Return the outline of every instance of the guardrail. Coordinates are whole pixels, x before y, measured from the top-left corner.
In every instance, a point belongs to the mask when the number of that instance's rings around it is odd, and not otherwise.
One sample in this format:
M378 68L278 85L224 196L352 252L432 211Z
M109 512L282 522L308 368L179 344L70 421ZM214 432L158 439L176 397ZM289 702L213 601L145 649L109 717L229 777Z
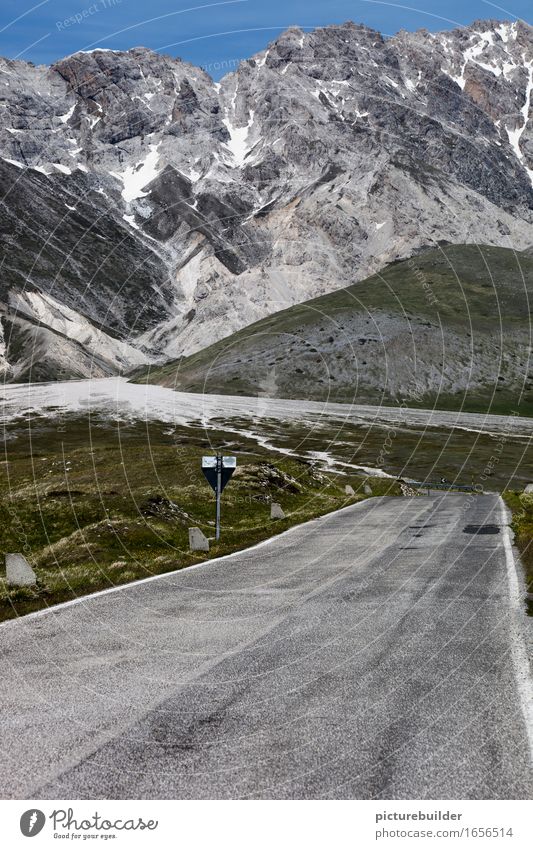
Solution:
M410 480L405 482L413 488L449 490L456 490L468 492L473 492L476 488L472 485L457 484L449 482L444 483L442 482L437 482L425 481L423 482Z

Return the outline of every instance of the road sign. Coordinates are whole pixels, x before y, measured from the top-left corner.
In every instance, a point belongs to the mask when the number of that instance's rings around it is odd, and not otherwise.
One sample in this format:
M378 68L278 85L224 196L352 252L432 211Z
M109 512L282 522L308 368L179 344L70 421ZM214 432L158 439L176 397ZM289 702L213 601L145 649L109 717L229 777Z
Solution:
M204 456L202 459L202 470L204 475L214 491L217 492L217 456ZM222 462L221 473L221 486L220 491L222 492L236 469L236 457L224 456L220 458Z
M237 464L236 457L218 454L215 456L206 456L202 457L202 469L203 473L216 495L216 526L215 539L218 540L220 535L220 497L223 490L229 481L235 470Z

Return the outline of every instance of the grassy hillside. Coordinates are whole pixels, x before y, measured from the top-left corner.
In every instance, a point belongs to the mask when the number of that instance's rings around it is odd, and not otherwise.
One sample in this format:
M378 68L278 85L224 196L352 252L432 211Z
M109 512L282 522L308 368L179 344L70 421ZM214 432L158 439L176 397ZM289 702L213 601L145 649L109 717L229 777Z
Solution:
M0 553L23 551L35 570L39 581L37 588L9 588L0 575L0 620L102 589L179 568L247 546L298 523L365 497L364 484L368 480L374 495L399 495L401 490L396 479L375 477L371 470L377 466L402 477L438 481L443 476L453 482L475 485L476 490L521 490L532 479L533 445L530 439L432 427L408 427L399 417L393 427L325 420L313 423L263 419L253 423L248 419L231 418L208 430L200 422L182 427L160 422L115 421L101 416L69 416L59 412L53 420L32 415L3 425L4 459L0 460ZM221 542L212 544L209 556L188 551L188 527L200 526L209 537L213 537L214 497L200 470L201 455L213 453L213 445L238 456L238 469L223 495ZM282 503L287 519L270 521L270 500ZM530 514L520 536L522 551L532 536ZM344 495L347 482L356 490L354 498ZM258 445L264 439L274 449Z
M0 621L104 588L159 574L240 549L297 524L364 498L363 478L353 474L341 477L319 471L316 463L273 455L245 439L228 441L228 435L211 431L208 438L202 428L175 428L157 423L119 424L92 416L15 422L4 427L5 451L0 482L0 554L23 551L38 575L37 588L10 588L0 576ZM201 473L201 455L213 453L213 444L238 457L238 468L222 497L222 534L219 543L212 542L210 554L190 553L188 543L188 527L200 526L208 537L214 537L214 495ZM396 481L369 478L374 494L401 494ZM270 521L270 500L281 503L287 519ZM350 482L357 494L347 498L343 487Z
M135 380L154 382L185 391L257 396L335 400L343 402L401 404L408 406L499 412L517 411L524 415L533 415L533 370L530 365L531 346L530 323L533 310L533 257L530 252L518 253L508 249L465 245L440 247L387 267L384 271L350 287L304 303L268 317L195 354L136 374Z

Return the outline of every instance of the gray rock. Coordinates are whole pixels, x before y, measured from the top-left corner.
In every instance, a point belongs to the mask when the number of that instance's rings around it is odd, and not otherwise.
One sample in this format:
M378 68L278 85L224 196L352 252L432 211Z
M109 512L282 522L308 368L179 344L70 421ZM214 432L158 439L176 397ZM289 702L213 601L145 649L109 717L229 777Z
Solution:
M352 486L350 485L345 485L345 494L348 496L355 496L355 492Z
M25 557L19 553L8 553L5 555L6 577L6 581L8 585L19 586L32 586L36 585L37 581L36 575Z
M367 495L372 495L372 490L371 486L367 483L365 483L364 486L364 494Z
M494 393L499 393L500 401L519 397L524 379L523 362L529 357L531 316L527 293L533 286L533 252L474 245L452 245L424 251L411 259L390 264L378 274L338 292L326 294L304 310L300 304L252 325L245 334L239 332L191 357L174 361L174 367L149 368L149 380L184 391L224 394L258 395L257 414L265 407L265 398L272 397L368 404L441 406L441 395L459 396L472 391L489 406ZM496 348L497 314L493 307L501 297L510 303L505 332ZM468 303L472 327L456 321L464 303ZM406 303L413 303L420 314L406 314ZM447 316L440 308L447 299ZM461 273L461 286L457 284L458 269Z
M0 298L3 340L0 365L11 380L114 374L141 363L189 354L274 311L359 281L385 265L442 241L527 248L532 245L533 192L528 169L533 169L533 121L524 119L533 49L533 29L527 24L486 21L440 33L402 32L389 39L366 27L348 23L305 33L294 26L216 85L207 73L180 60L145 49L80 52L48 67L1 58L2 124L0 131L0 181L8 201L0 210L3 264ZM145 184L135 190L131 175L142 173Z
M285 519L285 514L280 504L276 502L271 502L271 508L270 519Z
M189 546L191 551L200 551L209 552L209 541L199 528L189 528Z
M533 483L529 484L527 484L524 490L525 493L533 493Z

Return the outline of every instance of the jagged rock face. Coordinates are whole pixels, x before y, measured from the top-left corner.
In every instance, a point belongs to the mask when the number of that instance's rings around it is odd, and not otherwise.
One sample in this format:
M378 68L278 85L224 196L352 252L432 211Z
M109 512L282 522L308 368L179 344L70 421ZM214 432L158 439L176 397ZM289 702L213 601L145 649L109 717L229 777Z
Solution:
M217 85L198 67L143 49L78 53L49 68L0 59L0 146L2 270L0 297L3 339L0 356L8 376L15 379L112 373L136 364L192 352L271 312L362 279L390 262L441 240L456 243L480 242L524 249L533 244L533 28L487 21L446 33L402 32L389 40L367 28L349 23L308 33L292 28Z

